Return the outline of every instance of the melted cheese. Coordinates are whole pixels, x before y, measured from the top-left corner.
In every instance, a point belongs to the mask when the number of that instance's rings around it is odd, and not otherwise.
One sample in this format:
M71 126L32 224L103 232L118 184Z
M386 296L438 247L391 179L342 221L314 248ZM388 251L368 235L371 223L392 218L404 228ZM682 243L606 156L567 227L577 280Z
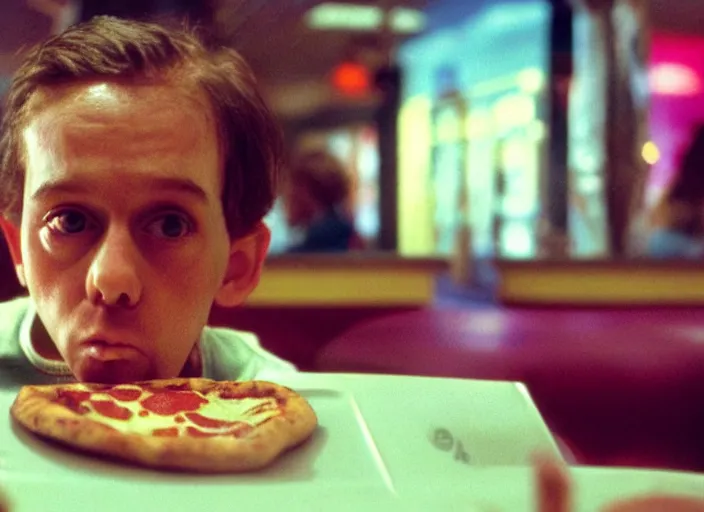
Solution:
M81 403L91 410L82 416L109 426L123 433L131 433L151 436L154 430L177 427L180 435L184 435L188 426L194 427L203 432L216 434L225 433L232 428L231 426L212 428L198 426L187 419L186 413L179 413L175 415L161 416L150 411L147 416L139 416L140 411L147 410L139 403L153 394L149 392L143 392L139 400L131 401L120 401L105 393L92 393L91 400L98 401L109 401L132 412L132 416L127 420L111 418L97 412L88 400ZM210 419L232 422L243 422L251 426L255 426L281 413L274 398L223 399L215 395L204 395L197 392L192 392L209 401L194 412ZM252 415L251 410L267 404L262 411ZM186 420L179 423L174 420L177 416ZM120 385L119 389L138 389Z

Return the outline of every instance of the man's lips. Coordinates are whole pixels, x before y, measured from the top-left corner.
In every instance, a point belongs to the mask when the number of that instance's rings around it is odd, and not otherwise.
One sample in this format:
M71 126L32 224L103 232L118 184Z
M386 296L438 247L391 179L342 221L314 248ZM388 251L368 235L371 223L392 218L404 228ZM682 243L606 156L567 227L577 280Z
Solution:
M139 358L145 356L142 352L135 344L119 341L115 341L115 338L109 338L105 336L94 336L80 343L80 350L86 356L96 360L105 362L109 361Z
M107 383L120 383L151 378L153 368L150 358L137 346L129 342L117 341L119 337L109 337L101 335L89 338L79 344L74 354L72 369L76 377L81 381Z

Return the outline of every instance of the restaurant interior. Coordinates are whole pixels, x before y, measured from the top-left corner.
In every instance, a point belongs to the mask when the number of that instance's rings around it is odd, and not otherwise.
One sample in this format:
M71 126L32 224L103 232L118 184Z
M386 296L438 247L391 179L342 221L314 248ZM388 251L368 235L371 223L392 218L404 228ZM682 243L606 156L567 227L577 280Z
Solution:
M355 236L345 247L302 249L306 228L290 224L282 197L265 219L272 231L272 244L259 287L241 308L212 308L210 324L255 332L264 347L307 372L406 375L523 382L563 451L577 464L704 472L704 251L664 255L652 237L654 216L668 196L697 128L704 124L704 3L699 0L382 0L376 1L148 0L16 0L0 5L0 93L6 88L24 48L76 21L102 13L172 23L186 18L216 42L236 48L250 62L282 126L291 167L297 156L312 152L329 154L344 167L351 188L342 206ZM4 241L0 240L0 301L21 294ZM690 235L693 248L704 246L704 230ZM697 212L704 219L704 196Z

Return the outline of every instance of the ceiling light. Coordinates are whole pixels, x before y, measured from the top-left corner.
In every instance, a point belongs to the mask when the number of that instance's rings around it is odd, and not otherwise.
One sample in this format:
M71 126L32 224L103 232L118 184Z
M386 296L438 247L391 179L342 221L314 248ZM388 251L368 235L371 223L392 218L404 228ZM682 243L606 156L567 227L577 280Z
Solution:
M377 7L371 6L340 3L323 3L311 9L307 15L307 20L308 24L311 28L324 30L361 30L363 31L374 30L380 27L383 21L383 12Z
M384 11L380 8L375 6L332 2L326 2L313 7L306 15L306 21L309 27L318 30L378 31L384 26ZM426 15L419 10L404 8L395 8L389 11L389 25L392 31L398 33L411 34L420 32L426 27Z
M411 34L420 32L425 28L427 20L425 14L419 10L406 8L395 8L390 11L390 21L391 27L395 32Z

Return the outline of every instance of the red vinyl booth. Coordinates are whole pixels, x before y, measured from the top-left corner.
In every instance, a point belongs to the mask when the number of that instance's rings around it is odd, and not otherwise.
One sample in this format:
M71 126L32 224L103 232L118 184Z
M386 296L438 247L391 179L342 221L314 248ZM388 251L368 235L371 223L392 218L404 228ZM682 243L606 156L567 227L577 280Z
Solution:
M579 462L600 465L628 465L704 471L704 316L700 310L671 309L667 310L645 309L596 311L508 309L493 308L476 310L423 310L388 316L354 326L323 348L317 356L316 370L328 372L363 372L521 381L525 383L550 427L575 453Z

